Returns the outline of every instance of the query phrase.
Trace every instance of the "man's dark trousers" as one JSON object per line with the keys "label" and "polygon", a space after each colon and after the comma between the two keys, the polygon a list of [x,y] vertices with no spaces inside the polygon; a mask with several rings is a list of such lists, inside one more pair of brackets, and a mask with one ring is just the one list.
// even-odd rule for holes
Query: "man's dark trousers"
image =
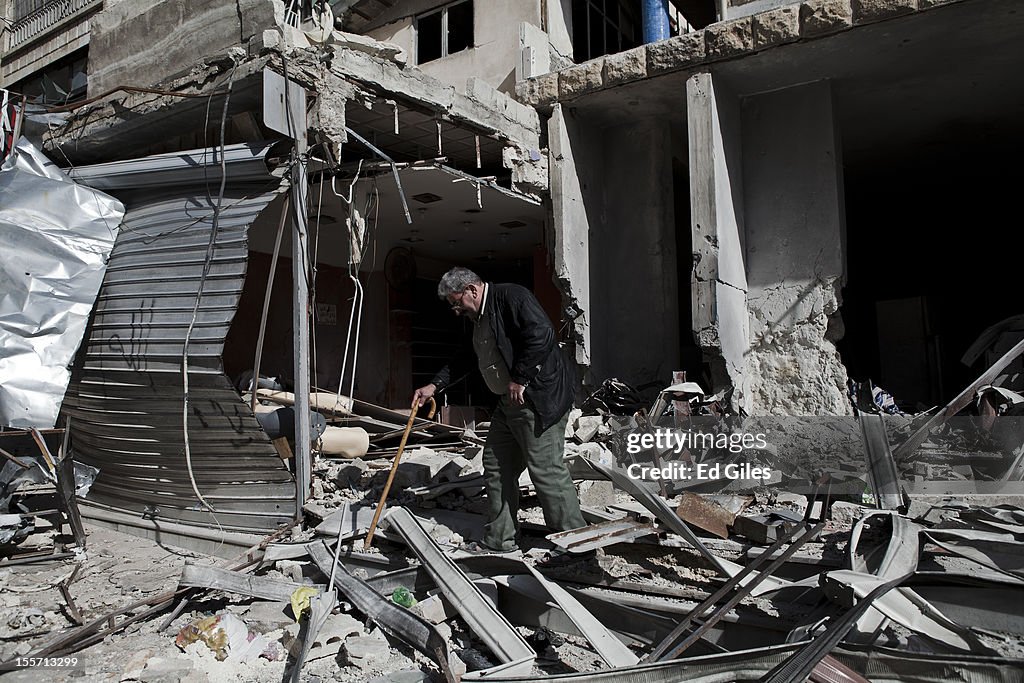
{"label": "man's dark trousers", "polygon": [[556,532],[585,526],[575,488],[564,462],[564,436],[568,413],[539,435],[535,435],[535,413],[526,405],[514,405],[505,394],[493,413],[482,458],[489,512],[483,543],[493,549],[510,550],[516,548],[517,515],[519,507],[519,478],[524,469],[528,469],[543,510],[546,525]]}

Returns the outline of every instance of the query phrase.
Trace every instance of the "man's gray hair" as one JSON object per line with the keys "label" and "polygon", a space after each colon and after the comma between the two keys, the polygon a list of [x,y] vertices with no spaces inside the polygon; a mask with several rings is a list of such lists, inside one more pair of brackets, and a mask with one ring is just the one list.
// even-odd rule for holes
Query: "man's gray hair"
{"label": "man's gray hair", "polygon": [[470,284],[483,284],[482,280],[475,272],[463,267],[454,267],[444,274],[441,278],[438,285],[437,292],[440,299],[447,300],[447,296],[463,292]]}

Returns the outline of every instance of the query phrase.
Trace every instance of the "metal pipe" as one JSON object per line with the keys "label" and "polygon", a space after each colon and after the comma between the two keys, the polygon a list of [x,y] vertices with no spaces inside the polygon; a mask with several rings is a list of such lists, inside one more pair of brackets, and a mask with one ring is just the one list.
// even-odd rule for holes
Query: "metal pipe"
{"label": "metal pipe", "polygon": [[667,8],[667,0],[642,0],[643,32],[643,43],[646,44],[668,39],[670,35],[669,19]]}

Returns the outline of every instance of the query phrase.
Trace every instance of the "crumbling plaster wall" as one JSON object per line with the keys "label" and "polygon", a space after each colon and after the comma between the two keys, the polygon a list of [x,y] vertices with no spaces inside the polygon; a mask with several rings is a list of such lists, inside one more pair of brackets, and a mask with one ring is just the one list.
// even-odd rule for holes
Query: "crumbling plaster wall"
{"label": "crumbling plaster wall", "polygon": [[[524,2],[504,2],[500,0],[474,0],[474,47],[418,66],[423,72],[455,87],[461,91],[469,78],[478,78],[506,94],[514,95],[517,62],[520,58],[520,23],[542,26],[540,3],[535,0]],[[396,44],[407,52],[410,64],[416,64],[416,39],[415,16],[448,3],[435,0],[422,0],[400,4],[382,14],[365,33],[372,38]]]}
{"label": "crumbling plaster wall", "polygon": [[283,26],[283,4],[278,0],[236,0],[230,3],[219,0],[121,0],[109,3],[89,20],[91,29],[88,96],[93,97],[119,86],[151,87],[186,73],[203,60],[226,54],[228,49],[236,46],[245,51],[240,57],[254,57],[263,46],[263,31]]}
{"label": "crumbling plaster wall", "polygon": [[820,414],[850,414],[846,394],[846,372],[834,343],[843,333],[838,309],[845,270],[845,227],[839,139],[834,121],[831,91],[828,82],[818,82],[746,98],[742,107],[747,296],[750,343],[742,387],[750,411],[755,413]]}

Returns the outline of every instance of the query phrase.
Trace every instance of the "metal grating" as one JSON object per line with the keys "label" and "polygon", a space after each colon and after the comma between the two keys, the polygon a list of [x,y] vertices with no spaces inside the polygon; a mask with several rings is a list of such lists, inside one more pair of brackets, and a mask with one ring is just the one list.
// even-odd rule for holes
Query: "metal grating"
{"label": "metal grating", "polygon": [[[201,494],[217,510],[214,515],[200,505],[193,492],[184,455],[182,428],[182,350],[202,276],[219,183],[219,169],[206,169],[206,162],[219,164],[219,156],[205,150],[78,169],[79,182],[111,185],[110,177],[119,178],[115,192],[128,208],[74,370],[63,408],[71,418],[71,439],[76,458],[101,470],[86,500],[137,516],[244,533],[266,533],[292,520],[295,496],[294,479],[223,372],[220,354],[239,300],[246,271],[248,226],[284,188],[280,179],[268,172],[262,160],[269,146],[251,146],[264,169],[254,173],[252,156],[238,146],[225,155],[228,179],[212,258],[189,347],[190,412],[188,425],[194,477]],[[125,178],[139,178],[138,189],[126,190]]]}

